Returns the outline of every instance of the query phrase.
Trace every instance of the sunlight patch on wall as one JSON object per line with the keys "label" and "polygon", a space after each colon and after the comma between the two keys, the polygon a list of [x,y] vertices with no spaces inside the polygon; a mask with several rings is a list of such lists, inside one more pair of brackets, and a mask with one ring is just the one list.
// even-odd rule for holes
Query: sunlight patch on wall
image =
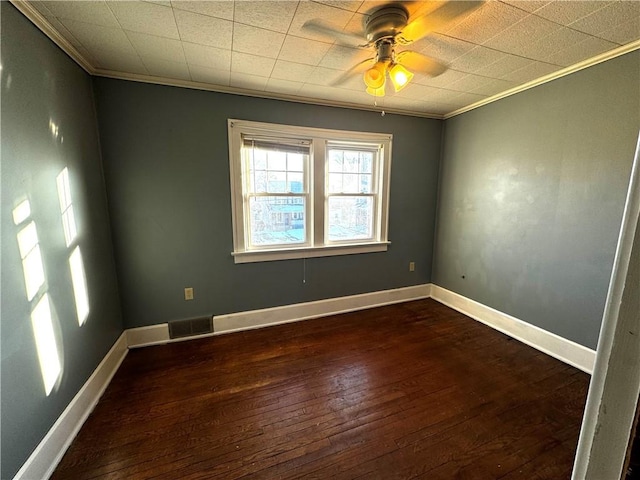
{"label": "sunlight patch on wall", "polygon": [[24,200],[24,201],[14,208],[13,212],[12,212],[15,225],[19,225],[30,217],[31,213],[30,204],[28,200]]}
{"label": "sunlight patch on wall", "polygon": [[[89,303],[85,269],[81,252],[79,246],[75,246],[69,258],[69,264],[72,280],[78,324],[81,326],[86,322],[89,312]],[[59,202],[65,238],[66,246],[71,248],[77,239],[78,233],[73,208],[68,168],[66,166],[56,178]]]}
{"label": "sunlight patch on wall", "polygon": [[48,294],[45,293],[33,310],[31,317],[32,326],[35,338],[37,351],[46,395],[50,394],[60,375],[61,371],[61,365],[54,332],[51,311]]}
{"label": "sunlight patch on wall", "polygon": [[46,395],[50,394],[59,378],[62,371],[56,338],[54,332],[49,296],[43,289],[45,282],[44,267],[39,242],[36,225],[31,218],[31,208],[28,200],[24,200],[13,209],[12,214],[14,223],[19,227],[25,224],[18,232],[17,237],[19,251],[22,262],[26,291],[27,301],[36,303],[31,312],[31,320],[42,377]]}
{"label": "sunlight patch on wall", "polygon": [[60,208],[62,217],[64,233],[67,247],[70,246],[77,236],[77,230],[71,196],[68,171],[66,166],[56,178]]}
{"label": "sunlight patch on wall", "polygon": [[45,279],[42,257],[40,250],[35,222],[31,221],[28,225],[18,232],[17,236],[19,249],[22,262],[27,298],[30,302],[34,298],[40,289],[44,285]]}
{"label": "sunlight patch on wall", "polygon": [[77,315],[79,325],[83,325],[88,317],[89,311],[89,304],[88,295],[84,265],[80,249],[80,247],[76,247],[73,251],[69,259],[69,263],[71,272],[74,295]]}

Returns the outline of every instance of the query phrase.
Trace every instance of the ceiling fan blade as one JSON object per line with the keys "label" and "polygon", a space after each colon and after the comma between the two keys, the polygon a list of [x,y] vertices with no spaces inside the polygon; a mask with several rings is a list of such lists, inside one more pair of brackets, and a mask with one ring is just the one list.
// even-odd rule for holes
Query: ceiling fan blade
{"label": "ceiling fan blade", "polygon": [[454,20],[456,18],[468,14],[482,6],[485,2],[484,0],[474,1],[460,1],[452,0],[433,11],[418,17],[410,21],[398,36],[397,41],[402,44],[408,44],[418,40],[430,33],[439,29]]}
{"label": "ceiling fan blade", "polygon": [[434,59],[414,51],[406,50],[396,54],[396,61],[412,71],[425,74],[434,77],[441,74],[448,69],[447,65]]}
{"label": "ceiling fan blade", "polygon": [[371,62],[375,62],[375,58],[371,57],[356,64],[337,78],[330,83],[329,86],[336,87],[341,85],[348,80],[349,80],[360,73],[362,73],[366,70],[367,64]]}
{"label": "ceiling fan blade", "polygon": [[363,36],[337,29],[329,24],[316,19],[307,21],[303,24],[302,29],[308,32],[314,33],[330,39],[335,40],[340,44],[347,46],[365,47],[368,46],[367,40]]}
{"label": "ceiling fan blade", "polygon": [[358,63],[345,72],[340,76],[331,82],[330,81],[330,86],[338,86],[344,83],[358,74],[364,72],[367,66],[367,63],[375,61],[375,58],[371,57]]}

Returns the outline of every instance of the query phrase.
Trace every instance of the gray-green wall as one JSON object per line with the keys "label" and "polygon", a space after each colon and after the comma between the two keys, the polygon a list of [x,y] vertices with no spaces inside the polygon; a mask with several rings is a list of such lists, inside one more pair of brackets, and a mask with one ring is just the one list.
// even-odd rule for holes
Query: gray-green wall
{"label": "gray-green wall", "polygon": [[437,231],[434,254],[434,283],[590,348],[596,347],[640,122],[640,52],[636,51],[455,117],[446,121],[441,165]]}
{"label": "gray-green wall", "polygon": [[[126,328],[193,316],[226,313],[432,282],[593,348],[596,344],[640,118],[640,52],[629,54],[443,122],[424,119],[292,103],[90,77],[6,2],[1,2],[2,25],[1,282],[2,479],[16,473],[124,329],[115,273],[117,269]],[[394,134],[389,252],[306,260],[306,284],[302,260],[235,265],[230,254],[232,245],[226,118],[389,133]],[[11,210],[24,198],[29,198],[37,225],[63,366],[62,379],[48,398],[44,393],[30,320],[32,305],[27,299]],[[86,324],[78,327],[55,181],[63,167],[69,167],[73,200],[87,275],[91,312]],[[185,302],[181,295],[185,286],[195,287],[195,301]],[[59,126],[58,138],[51,132],[50,121]],[[408,272],[409,261],[416,261],[417,272]],[[108,203],[101,169],[105,169]]]}
{"label": "gray-green wall", "polygon": [[[427,283],[430,279],[442,121],[319,106],[98,78],[95,82],[103,157],[113,231],[115,252],[126,328],[154,324],[182,318],[242,311]],[[392,243],[389,252],[307,259],[305,284],[303,260],[234,264],[231,254],[232,240],[227,125],[228,118],[393,134],[389,238]],[[184,301],[184,287],[194,287],[194,301]],[[409,261],[416,261],[416,272],[408,272]]]}
{"label": "gray-green wall", "polygon": [[[7,2],[0,2],[2,36],[1,63],[1,280],[1,479],[12,478],[92,373],[122,331],[122,323],[111,243],[91,78]],[[37,229],[46,278],[44,289],[49,295],[62,365],[62,377],[49,396],[45,395],[30,318],[38,296],[31,302],[27,300],[21,260],[16,236],[18,229],[12,218],[12,209],[24,199],[28,199]],[[87,279],[90,313],[84,325],[78,326],[68,260],[70,252],[64,238],[55,178],[66,165],[69,171],[73,204],[79,234],[78,241],[84,260]],[[50,121],[58,125],[58,137],[50,127]]]}

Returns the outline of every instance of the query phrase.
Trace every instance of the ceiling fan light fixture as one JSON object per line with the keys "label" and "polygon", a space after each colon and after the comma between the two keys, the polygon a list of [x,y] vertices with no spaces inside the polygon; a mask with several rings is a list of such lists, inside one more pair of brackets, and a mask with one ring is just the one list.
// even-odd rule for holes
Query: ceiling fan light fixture
{"label": "ceiling fan light fixture", "polygon": [[367,87],[366,89],[366,93],[373,96],[377,97],[381,97],[385,96],[385,92],[384,83],[383,86],[379,88],[375,88]]}
{"label": "ceiling fan light fixture", "polygon": [[398,92],[404,88],[411,80],[415,75],[403,66],[399,64],[394,64],[389,71],[389,76],[394,86],[395,92]]}
{"label": "ceiling fan light fixture", "polygon": [[372,67],[364,72],[364,82],[367,87],[373,89],[379,89],[384,86],[385,81],[386,67],[383,62],[377,62]]}

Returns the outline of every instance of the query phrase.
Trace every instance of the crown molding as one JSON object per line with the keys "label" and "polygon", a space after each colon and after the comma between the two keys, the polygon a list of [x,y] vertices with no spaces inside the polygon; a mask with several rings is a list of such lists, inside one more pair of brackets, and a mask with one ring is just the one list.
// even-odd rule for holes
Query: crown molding
{"label": "crown molding", "polygon": [[100,69],[95,69],[93,75],[102,77],[146,83],[209,91],[253,97],[286,101],[323,106],[344,108],[388,114],[393,114],[442,120],[444,116],[440,114],[434,114],[424,113],[383,106],[369,106],[360,104],[301,96],[254,90],[196,82],[187,80],[170,79],[163,77],[159,77],[137,74],[119,72]]}
{"label": "crown molding", "polygon": [[23,0],[10,0],[10,3],[15,7],[28,19],[50,39],[68,55],[82,68],[91,75],[95,74],[95,69],[71,43],[67,40],[51,25],[47,19],[28,2]]}
{"label": "crown molding", "polygon": [[587,68],[639,49],[640,49],[640,40],[638,40],[598,55],[553,73],[544,76],[500,93],[475,103],[446,114],[442,118],[445,120],[496,101],[527,90]]}

